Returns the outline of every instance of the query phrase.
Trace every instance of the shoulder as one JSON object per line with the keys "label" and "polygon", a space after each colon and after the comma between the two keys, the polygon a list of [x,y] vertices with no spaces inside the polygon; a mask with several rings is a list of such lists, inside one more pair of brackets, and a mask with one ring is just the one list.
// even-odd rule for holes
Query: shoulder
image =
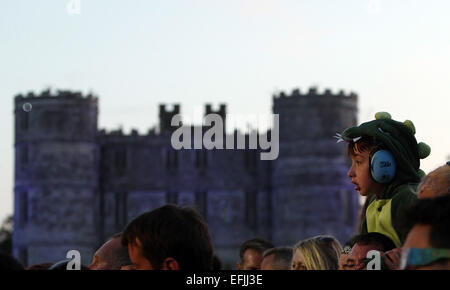
{"label": "shoulder", "polygon": [[400,186],[396,189],[392,197],[392,209],[395,210],[401,208],[406,208],[413,204],[417,199],[418,198],[416,192],[417,184],[415,183],[409,183]]}
{"label": "shoulder", "polygon": [[416,200],[417,198],[416,190],[418,184],[416,183],[406,183],[408,184],[403,184],[397,187],[394,191],[392,197],[393,200]]}
{"label": "shoulder", "polygon": [[417,197],[416,191],[418,184],[419,183],[404,183],[402,184],[390,184],[384,191],[382,195],[382,199],[391,199],[395,200],[402,199],[407,199]]}

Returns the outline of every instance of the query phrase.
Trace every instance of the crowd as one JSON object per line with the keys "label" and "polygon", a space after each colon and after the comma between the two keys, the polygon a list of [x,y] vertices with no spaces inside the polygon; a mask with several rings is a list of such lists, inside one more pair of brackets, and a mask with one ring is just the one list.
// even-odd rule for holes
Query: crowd
{"label": "crowd", "polygon": [[[408,269],[450,269],[450,161],[425,176],[419,169],[420,160],[430,155],[430,148],[424,143],[416,143],[414,124],[410,121],[400,122],[393,120],[388,113],[377,113],[375,120],[348,128],[337,138],[348,143],[348,154],[352,161],[348,176],[361,195],[366,197],[357,234],[342,245],[334,236],[322,235],[300,240],[295,245],[277,246],[263,239],[256,238],[243,242],[239,250],[239,260],[236,265],[236,270],[351,270],[374,269],[389,270]],[[91,264],[82,268],[93,270],[150,270],[155,269],[204,271],[221,269],[221,261],[215,254],[208,226],[200,214],[192,208],[173,205],[166,205],[140,215],[130,222],[122,232],[111,237],[95,252]],[[0,269],[24,269],[12,256],[2,255],[0,259]],[[30,270],[47,269],[66,270],[67,260],[54,264],[50,263],[30,266]]]}

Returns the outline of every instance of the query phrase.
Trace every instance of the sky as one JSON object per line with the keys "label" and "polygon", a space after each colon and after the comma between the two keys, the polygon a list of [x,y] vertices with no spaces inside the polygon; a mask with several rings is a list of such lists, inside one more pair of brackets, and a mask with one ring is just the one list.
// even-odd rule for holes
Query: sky
{"label": "sky", "polygon": [[76,90],[85,93],[92,92],[99,97],[99,127],[110,130],[122,127],[126,133],[135,127],[142,135],[157,124],[158,103],[181,103],[182,114],[190,114],[198,107],[211,102],[216,109],[220,103],[226,103],[228,112],[236,114],[266,114],[271,112],[272,93],[299,88],[304,92],[314,85],[321,91],[329,89],[336,93],[340,90],[357,93],[359,97],[358,123],[371,120],[377,111],[389,111],[395,120],[413,120],[417,131],[416,138],[430,145],[433,153],[421,162],[421,167],[426,173],[450,160],[449,110],[450,106],[450,17],[450,1],[426,0],[225,0],[118,1],[108,0],[2,0],[0,12],[0,127],[3,136],[0,145],[0,221],[12,213],[14,179],[13,98],[17,93],[40,92],[47,88]]}

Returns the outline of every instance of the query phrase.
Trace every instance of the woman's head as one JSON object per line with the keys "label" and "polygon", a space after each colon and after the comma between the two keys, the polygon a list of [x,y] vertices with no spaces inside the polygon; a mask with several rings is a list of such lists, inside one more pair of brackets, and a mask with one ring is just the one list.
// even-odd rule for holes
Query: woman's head
{"label": "woman's head", "polygon": [[338,241],[333,237],[329,236],[317,236],[298,242],[294,247],[294,254],[291,269],[296,270],[337,270],[339,257],[342,251],[342,248]]}

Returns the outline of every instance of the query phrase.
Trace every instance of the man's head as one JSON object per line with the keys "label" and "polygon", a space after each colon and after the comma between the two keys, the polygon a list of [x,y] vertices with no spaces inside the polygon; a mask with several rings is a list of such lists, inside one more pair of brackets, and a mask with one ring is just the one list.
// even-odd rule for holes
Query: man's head
{"label": "man's head", "polygon": [[354,238],[354,245],[351,250],[346,264],[346,268],[350,270],[358,270],[365,269],[366,265],[364,263],[367,257],[367,253],[372,250],[383,252],[389,251],[395,248],[395,244],[391,239],[384,235],[380,233],[374,232],[359,235]]}
{"label": "man's head", "polygon": [[266,250],[263,254],[263,260],[261,264],[261,270],[290,270],[293,253],[293,249],[290,247],[277,247]]}
{"label": "man's head", "polygon": [[275,247],[272,243],[262,239],[256,238],[257,239],[246,240],[240,247],[240,260],[236,265],[238,270],[258,270],[261,268],[261,264],[263,259],[263,254],[265,250]]}
{"label": "man's head", "polygon": [[119,233],[114,235],[97,250],[94,255],[92,263],[88,267],[89,269],[94,270],[120,270],[122,266],[130,265],[131,263],[128,252],[128,247],[121,245],[121,233]]}
{"label": "man's head", "polygon": [[441,166],[428,174],[419,185],[417,191],[419,198],[432,198],[447,194],[448,196],[450,193],[450,162],[446,162],[448,163],[442,166]]}
{"label": "man's head", "polygon": [[384,149],[384,145],[372,137],[364,137],[356,142],[350,142],[348,145],[348,153],[352,161],[352,165],[347,174],[351,179],[352,182],[355,186],[355,190],[359,191],[361,196],[366,196],[370,194],[380,194],[383,190],[385,185],[377,182],[372,178],[370,170],[370,164],[373,154],[378,150]]}
{"label": "man's head", "polygon": [[406,216],[407,221],[412,227],[407,237],[402,249],[403,268],[408,269],[445,269],[450,270],[450,194],[430,199],[419,199],[416,204],[409,209]]}
{"label": "man's head", "polygon": [[136,218],[128,224],[122,236],[122,244],[128,247],[130,258],[136,269],[143,269],[150,270],[154,269],[189,270],[195,270],[200,271],[211,270],[213,253],[213,246],[208,227],[200,214],[193,209],[181,207],[174,205],[166,205],[145,213]]}

